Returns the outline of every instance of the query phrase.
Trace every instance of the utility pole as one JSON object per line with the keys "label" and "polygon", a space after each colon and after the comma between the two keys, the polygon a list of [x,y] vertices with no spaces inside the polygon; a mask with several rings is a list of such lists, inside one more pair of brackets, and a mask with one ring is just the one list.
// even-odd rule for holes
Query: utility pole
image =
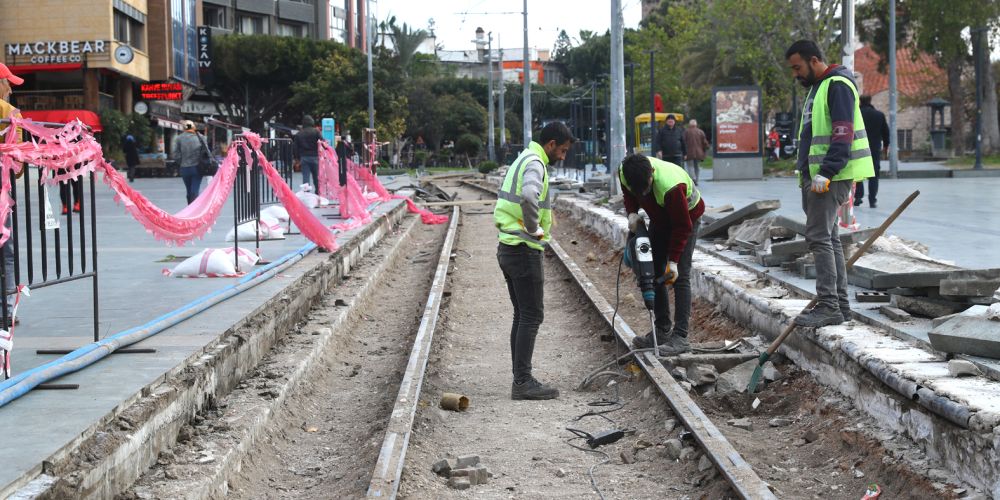
{"label": "utility pole", "polygon": [[488,86],[488,159],[495,162],[495,143],[494,116],[495,112],[494,107],[493,84],[492,45],[492,32],[489,32],[487,36],[488,42],[487,47],[487,52]]}
{"label": "utility pole", "polygon": [[[591,86],[591,120],[590,135],[592,147],[591,165],[596,165],[596,159],[600,157],[599,145],[596,132],[597,110],[597,102],[596,97],[597,85],[596,81],[592,81]],[[584,182],[586,182],[587,175],[586,177],[587,166],[585,164],[584,169]]]}
{"label": "utility pole", "polygon": [[373,85],[372,52],[372,41],[370,21],[371,17],[370,0],[366,0],[365,26],[366,32],[366,39],[368,82],[368,106],[369,128],[374,129],[375,125],[374,94]]}
{"label": "utility pole", "polygon": [[655,156],[655,152],[653,149],[657,132],[657,124],[655,106],[655,97],[654,86],[655,82],[654,61],[654,56],[655,50],[649,50],[650,74],[649,82],[650,90],[650,156]]}
{"label": "utility pole", "polygon": [[983,39],[986,32],[986,28],[977,28],[971,30],[974,44],[975,70],[976,96],[976,157],[974,170],[983,170],[982,157],[983,153],[982,148],[982,126],[983,124],[982,113],[984,93],[984,85],[983,72],[986,70],[983,58],[986,46]]}
{"label": "utility pole", "polygon": [[853,75],[854,71],[854,48],[855,26],[855,0],[843,0],[842,7],[842,48],[843,46],[842,61],[843,64]]}
{"label": "utility pole", "polygon": [[898,143],[897,120],[897,78],[896,55],[896,0],[889,0],[889,107],[890,115],[889,119],[890,137],[888,138],[890,142],[889,152],[890,160],[890,176],[893,178],[898,178]]}
{"label": "utility pole", "polygon": [[629,69],[629,117],[626,123],[627,150],[629,154],[634,154],[635,137],[627,138],[635,133],[632,125],[632,120],[634,120],[635,115],[634,84],[634,76],[635,62],[623,65]]}
{"label": "utility pole", "polygon": [[532,139],[531,110],[531,75],[529,59],[527,0],[523,0],[523,5],[523,108],[523,143],[524,147],[528,146]]}
{"label": "utility pole", "polygon": [[609,90],[610,98],[608,117],[609,115],[608,154],[609,191],[612,196],[620,194],[617,171],[626,153],[626,133],[624,111],[624,70],[623,37],[624,24],[621,6],[621,0],[611,0],[611,60]]}
{"label": "utility pole", "polygon": [[[505,89],[505,85],[503,67],[503,50],[500,42],[500,38],[498,33],[499,61],[498,60],[499,79],[499,118],[500,140],[500,147],[501,151],[505,151],[506,140],[505,117],[505,103],[504,99]],[[505,162],[505,158],[501,158],[501,163]]]}

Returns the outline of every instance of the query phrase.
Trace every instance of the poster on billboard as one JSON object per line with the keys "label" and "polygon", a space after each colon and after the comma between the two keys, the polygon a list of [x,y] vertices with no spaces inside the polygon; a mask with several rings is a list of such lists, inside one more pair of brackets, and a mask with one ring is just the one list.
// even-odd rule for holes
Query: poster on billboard
{"label": "poster on billboard", "polygon": [[713,89],[712,110],[714,135],[713,148],[715,157],[739,157],[762,156],[761,91],[759,87],[751,86],[743,87],[719,87]]}

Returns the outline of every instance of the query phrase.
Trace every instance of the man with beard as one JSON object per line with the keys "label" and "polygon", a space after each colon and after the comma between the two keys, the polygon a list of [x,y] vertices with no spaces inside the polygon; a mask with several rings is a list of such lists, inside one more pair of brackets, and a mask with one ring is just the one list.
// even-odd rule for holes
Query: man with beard
{"label": "man with beard", "polygon": [[854,183],[874,176],[873,162],[858,101],[857,86],[850,71],[836,64],[827,65],[819,48],[814,41],[799,40],[786,51],[785,56],[794,78],[809,91],[803,105],[799,133],[799,149],[797,166],[802,197],[802,205],[807,217],[805,238],[815,258],[817,305],[797,317],[794,323],[806,327],[819,327],[838,324],[850,319],[850,307],[847,292],[847,278],[845,261],[836,223],[838,208],[848,201]]}

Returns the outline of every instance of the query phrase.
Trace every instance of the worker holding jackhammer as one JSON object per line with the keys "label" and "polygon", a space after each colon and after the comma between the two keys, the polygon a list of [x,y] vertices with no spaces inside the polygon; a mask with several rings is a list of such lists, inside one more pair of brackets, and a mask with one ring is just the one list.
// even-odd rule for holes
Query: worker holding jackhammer
{"label": "worker holding jackhammer", "polygon": [[498,193],[494,217],[495,224],[499,231],[498,261],[506,282],[513,309],[513,319],[510,335],[513,375],[511,398],[515,400],[545,400],[558,398],[558,390],[535,379],[532,374],[532,358],[536,335],[543,320],[543,293],[544,285],[543,252],[551,237],[552,215],[552,194],[549,188],[548,165],[563,160],[574,139],[568,127],[560,122],[552,122],[542,129],[539,142],[532,141],[510,166]]}
{"label": "worker holding jackhammer", "polygon": [[797,169],[803,209],[807,217],[805,238],[815,259],[817,305],[810,310],[796,317],[795,324],[802,327],[818,327],[840,324],[850,319],[850,306],[848,297],[846,263],[838,232],[838,209],[849,200],[854,182],[875,176],[873,162],[862,114],[860,110],[857,86],[850,71],[841,66],[824,62],[823,54],[814,41],[801,40],[794,43],[784,54],[794,78],[808,90],[800,121]]}
{"label": "worker holding jackhammer", "polygon": [[[650,220],[649,233],[652,247],[654,272],[661,277],[655,281],[654,330],[643,336],[634,337],[633,343],[635,348],[651,348],[655,339],[661,355],[675,355],[690,351],[688,336],[692,302],[690,278],[692,259],[701,217],[706,209],[700,193],[690,176],[682,167],[669,162],[636,154],[625,157],[619,172],[630,232],[635,233],[643,220],[638,211],[644,209]],[[675,319],[671,321],[666,285],[673,284]]]}

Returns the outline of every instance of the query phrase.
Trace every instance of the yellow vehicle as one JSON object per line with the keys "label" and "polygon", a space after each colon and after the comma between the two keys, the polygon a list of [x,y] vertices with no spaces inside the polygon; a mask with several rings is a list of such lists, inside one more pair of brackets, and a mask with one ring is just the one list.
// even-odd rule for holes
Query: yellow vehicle
{"label": "yellow vehicle", "polygon": [[[651,156],[652,139],[650,123],[650,113],[644,113],[636,116],[634,120],[635,130],[635,153]],[[668,115],[673,115],[679,126],[683,126],[684,120],[684,114],[677,112],[661,112],[656,113],[657,131],[665,126]]]}

